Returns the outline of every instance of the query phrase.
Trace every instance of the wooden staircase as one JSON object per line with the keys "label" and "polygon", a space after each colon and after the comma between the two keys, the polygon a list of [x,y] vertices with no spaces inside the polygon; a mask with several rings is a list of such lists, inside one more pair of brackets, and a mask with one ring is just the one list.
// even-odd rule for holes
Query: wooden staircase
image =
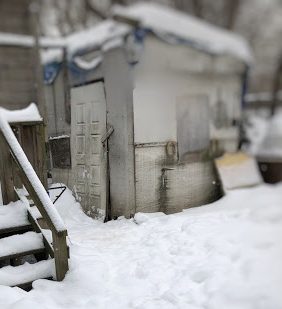
{"label": "wooden staircase", "polygon": [[0,225],[0,285],[17,286],[27,290],[31,289],[33,281],[40,278],[51,279],[55,278],[54,267],[54,254],[52,245],[47,239],[38,222],[42,217],[36,212],[31,210],[38,210],[34,207],[28,210],[22,202],[17,202],[17,205],[13,205],[1,206],[0,211]]}
{"label": "wooden staircase", "polygon": [[32,167],[16,138],[8,122],[0,115],[0,136],[10,151],[12,157],[18,174],[23,185],[23,189],[15,189],[20,201],[4,206],[0,206],[0,285],[12,286],[17,286],[27,290],[31,289],[33,281],[39,279],[53,279],[59,281],[63,280],[68,269],[68,261],[69,253],[66,240],[67,232],[63,222],[43,186]]}

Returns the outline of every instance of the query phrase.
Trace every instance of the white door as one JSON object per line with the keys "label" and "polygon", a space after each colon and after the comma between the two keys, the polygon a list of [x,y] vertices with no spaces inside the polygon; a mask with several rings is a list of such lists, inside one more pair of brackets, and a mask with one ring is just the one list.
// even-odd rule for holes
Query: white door
{"label": "white door", "polygon": [[75,188],[81,204],[87,214],[97,219],[104,220],[106,214],[107,198],[107,145],[102,143],[101,138],[106,132],[106,104],[103,81],[84,86],[76,87],[71,89],[71,129],[72,141],[71,145],[72,157],[72,166]]}

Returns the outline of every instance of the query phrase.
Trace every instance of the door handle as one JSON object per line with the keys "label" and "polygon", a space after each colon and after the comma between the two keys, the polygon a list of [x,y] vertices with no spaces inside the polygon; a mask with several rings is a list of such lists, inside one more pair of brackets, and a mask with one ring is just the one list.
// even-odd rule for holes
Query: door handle
{"label": "door handle", "polygon": [[111,126],[110,126],[106,133],[102,136],[101,141],[103,144],[108,140],[114,131],[114,128]]}

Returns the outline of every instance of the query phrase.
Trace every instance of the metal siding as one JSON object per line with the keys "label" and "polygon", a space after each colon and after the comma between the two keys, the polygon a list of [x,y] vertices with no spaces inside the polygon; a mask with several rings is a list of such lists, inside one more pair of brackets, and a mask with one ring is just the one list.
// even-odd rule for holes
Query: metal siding
{"label": "metal siding", "polygon": [[220,190],[212,160],[202,160],[198,159],[183,164],[173,163],[167,164],[166,151],[166,145],[158,145],[141,147],[139,144],[135,149],[136,161],[136,212],[153,212],[162,211],[168,214],[181,211],[184,209],[209,203],[220,197]]}
{"label": "metal siding", "polygon": [[103,67],[107,100],[107,118],[108,126],[112,126],[114,130],[108,141],[109,149],[110,196],[111,208],[111,217],[117,217],[123,215],[127,217],[135,213],[135,192],[134,151],[133,116],[133,91],[132,78],[126,58],[126,54],[122,47],[108,51],[104,56]]}
{"label": "metal siding", "polygon": [[185,96],[178,98],[176,106],[177,130],[177,136],[179,156],[181,158],[186,154],[190,152],[194,152],[203,150],[208,148],[210,140],[209,131],[209,124],[210,120],[208,100],[207,96],[202,96]]}

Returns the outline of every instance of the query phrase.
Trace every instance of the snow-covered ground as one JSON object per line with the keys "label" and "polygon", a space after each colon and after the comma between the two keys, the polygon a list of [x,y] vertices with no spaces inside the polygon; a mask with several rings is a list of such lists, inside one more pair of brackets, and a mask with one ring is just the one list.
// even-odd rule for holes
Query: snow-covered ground
{"label": "snow-covered ground", "polygon": [[70,248],[71,255],[70,270],[63,282],[55,282],[40,280],[34,282],[34,289],[30,292],[25,292],[19,289],[0,286],[0,309],[27,308],[53,309],[62,308],[128,308],[149,309],[153,308],[164,309],[176,308],[199,309],[282,309],[282,184],[273,186],[265,185],[254,188],[233,191],[219,201],[207,206],[187,210],[182,213],[171,215],[156,214],[152,215],[138,214],[135,220],[120,219],[103,224],[85,216],[69,191],[66,191],[56,204],[68,228],[71,243]]}

